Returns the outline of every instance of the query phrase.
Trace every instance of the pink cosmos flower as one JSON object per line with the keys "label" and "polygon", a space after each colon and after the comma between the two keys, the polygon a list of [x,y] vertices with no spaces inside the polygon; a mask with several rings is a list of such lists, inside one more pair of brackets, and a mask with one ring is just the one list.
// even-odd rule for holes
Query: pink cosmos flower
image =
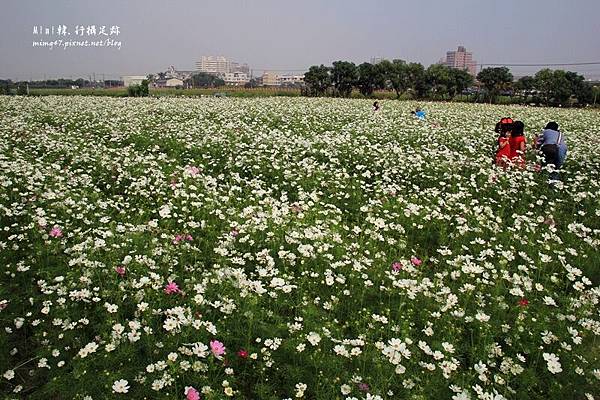
{"label": "pink cosmos flower", "polygon": [[358,386],[359,390],[363,391],[364,392],[368,392],[369,390],[369,385],[366,383],[359,383]]}
{"label": "pink cosmos flower", "polygon": [[200,398],[200,393],[193,387],[186,387],[185,390],[184,394],[186,395],[186,400],[199,400]]}
{"label": "pink cosmos flower", "polygon": [[174,282],[169,282],[166,286],[165,284],[164,292],[169,295],[172,294],[177,293],[181,293],[181,291],[177,284]]}
{"label": "pink cosmos flower", "polygon": [[225,347],[223,343],[219,341],[215,340],[214,341],[210,341],[210,345],[211,351],[215,357],[220,358],[225,352]]}
{"label": "pink cosmos flower", "polygon": [[188,166],[187,170],[190,175],[190,176],[194,177],[198,175],[201,171],[198,167],[194,166]]}
{"label": "pink cosmos flower", "polygon": [[422,264],[422,260],[418,258],[413,256],[412,258],[411,256],[411,262],[414,266],[418,266]]}
{"label": "pink cosmos flower", "polygon": [[401,262],[394,262],[392,265],[392,270],[395,272],[397,272],[401,270],[403,266]]}
{"label": "pink cosmos flower", "polygon": [[125,267],[123,266],[117,266],[115,269],[116,273],[121,277],[125,275]]}
{"label": "pink cosmos flower", "polygon": [[193,239],[193,237],[189,234],[177,234],[174,239],[173,242],[173,244],[177,244],[182,241],[192,241]]}
{"label": "pink cosmos flower", "polygon": [[56,226],[54,226],[49,233],[50,236],[56,238],[62,237],[63,235],[62,229],[60,227]]}
{"label": "pink cosmos flower", "polygon": [[173,242],[173,244],[178,244],[182,239],[183,241],[183,236],[179,234],[177,234],[174,239]]}

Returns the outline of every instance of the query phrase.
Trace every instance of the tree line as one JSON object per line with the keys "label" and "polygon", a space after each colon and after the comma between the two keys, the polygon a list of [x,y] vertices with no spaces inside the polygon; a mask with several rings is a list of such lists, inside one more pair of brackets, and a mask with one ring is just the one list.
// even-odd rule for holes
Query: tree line
{"label": "tree line", "polygon": [[375,64],[365,62],[358,65],[348,61],[335,61],[330,68],[322,64],[311,66],[304,77],[305,87],[302,93],[307,96],[324,96],[349,97],[353,90],[357,90],[365,97],[370,97],[378,90],[393,91],[398,99],[403,95],[417,99],[446,100],[456,99],[459,94],[462,100],[497,102],[502,97],[516,103],[533,103],[556,106],[565,106],[595,104],[600,88],[585,81],[584,77],[574,72],[559,70],[544,69],[531,76],[522,77],[515,81],[508,67],[490,67],[482,69],[475,78],[465,70],[454,69],[440,64],[434,64],[425,69],[421,63],[409,63],[399,59],[381,61]]}

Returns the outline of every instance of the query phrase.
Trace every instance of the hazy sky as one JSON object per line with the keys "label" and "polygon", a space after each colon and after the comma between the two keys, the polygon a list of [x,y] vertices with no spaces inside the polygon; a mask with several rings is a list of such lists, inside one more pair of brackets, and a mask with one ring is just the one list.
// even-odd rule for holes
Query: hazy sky
{"label": "hazy sky", "polygon": [[[160,0],[0,0],[0,78],[33,79],[91,75],[116,77],[126,74],[143,74],[166,70],[170,64],[181,70],[192,69],[201,55],[224,55],[236,61],[246,62],[254,69],[304,69],[313,64],[329,64],[338,58],[359,63],[375,57],[400,58],[429,65],[444,56],[446,51],[463,44],[479,63],[552,63],[600,61],[600,0],[431,0],[427,1],[379,0],[296,0]],[[33,40],[53,40],[59,37],[33,35],[33,25],[51,26],[65,24],[74,37],[75,25],[120,26],[120,34],[114,38],[122,42],[121,49],[84,47],[65,49],[33,48]],[[570,69],[598,78],[600,74],[600,65]],[[535,71],[535,67],[512,70],[517,74]]]}

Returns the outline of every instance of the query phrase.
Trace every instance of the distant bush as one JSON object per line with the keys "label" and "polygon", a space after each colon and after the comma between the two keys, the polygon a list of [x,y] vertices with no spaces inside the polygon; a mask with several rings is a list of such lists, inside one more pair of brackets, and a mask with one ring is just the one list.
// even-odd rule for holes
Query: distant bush
{"label": "distant bush", "polygon": [[27,87],[26,83],[22,82],[20,82],[17,86],[17,95],[27,95]]}
{"label": "distant bush", "polygon": [[148,80],[143,80],[140,85],[132,85],[127,88],[127,95],[130,97],[148,97],[149,93],[148,82],[149,84]]}

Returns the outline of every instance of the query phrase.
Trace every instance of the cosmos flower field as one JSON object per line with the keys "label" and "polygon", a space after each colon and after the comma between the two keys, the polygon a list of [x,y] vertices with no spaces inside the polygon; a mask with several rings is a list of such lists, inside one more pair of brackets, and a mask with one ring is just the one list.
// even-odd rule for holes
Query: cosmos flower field
{"label": "cosmos flower field", "polygon": [[[374,115],[369,100],[285,98],[241,99],[183,98],[0,97],[0,393],[8,399],[490,399],[600,399],[600,112],[591,110],[535,108],[450,103],[382,102],[382,110]],[[495,122],[505,115],[525,122],[527,141],[550,120],[559,122],[570,149],[558,184],[548,185],[548,171],[536,168],[536,154],[528,152],[526,169],[492,167]],[[409,114],[417,105],[427,109],[425,122]]]}

